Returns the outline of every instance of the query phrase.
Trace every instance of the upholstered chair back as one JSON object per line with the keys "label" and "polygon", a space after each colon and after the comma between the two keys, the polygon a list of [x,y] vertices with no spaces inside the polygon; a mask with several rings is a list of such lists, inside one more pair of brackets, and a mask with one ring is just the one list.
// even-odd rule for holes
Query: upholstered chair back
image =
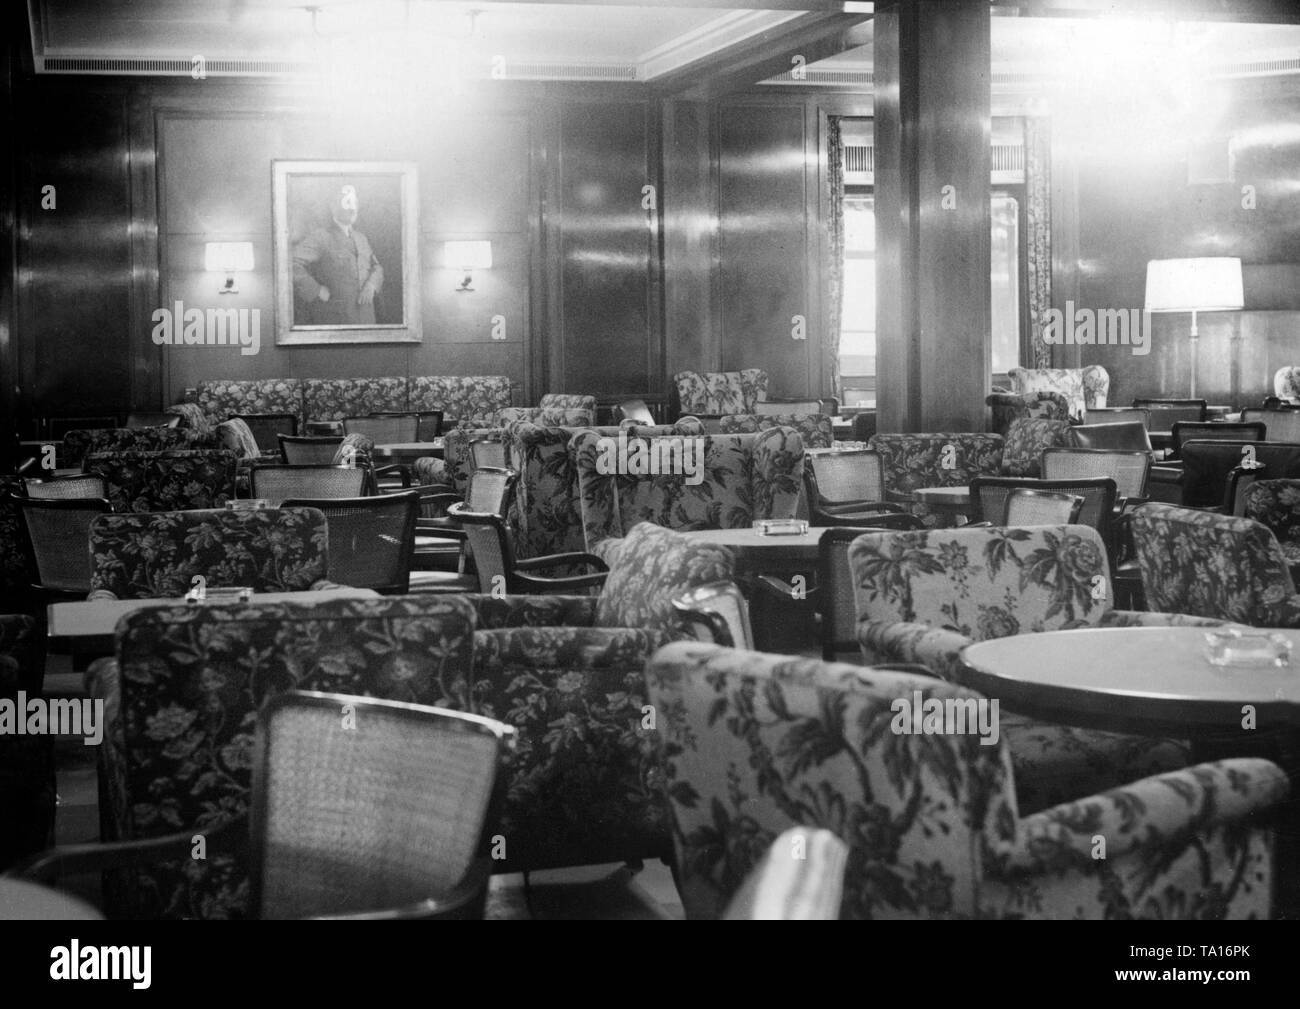
{"label": "upholstered chair back", "polygon": [[661,648],[646,666],[649,700],[663,720],[658,735],[666,789],[672,810],[681,896],[689,918],[717,918],[779,834],[794,825],[826,826],[850,844],[841,916],[851,918],[976,917],[984,859],[1013,848],[1018,817],[1010,762],[1004,744],[982,745],[976,733],[897,734],[895,702],[956,702],[973,707],[979,695],[931,677],[682,642]]}
{"label": "upholstered chair back", "polygon": [[1107,406],[1110,381],[1109,375],[1105,368],[1099,365],[1090,365],[1082,368],[1058,369],[1051,368],[1039,369],[1014,368],[1009,370],[1008,375],[1013,384],[1013,391],[1017,393],[1058,392],[1064,395],[1069,403],[1071,419],[1078,421],[1083,419],[1088,408]]}
{"label": "upholstered chair back", "polygon": [[547,393],[543,395],[538,403],[540,408],[577,409],[589,411],[593,419],[587,426],[593,425],[597,404],[596,397],[591,395]]}
{"label": "upholstered chair back", "polygon": [[905,496],[918,488],[940,486],[963,486],[979,475],[993,476],[1000,474],[1005,440],[999,435],[988,433],[949,433],[884,433],[873,435],[868,446],[880,454],[884,469],[886,491],[891,494]]}
{"label": "upholstered chair back", "polygon": [[[801,436],[791,428],[779,427],[755,434],[649,437],[621,432],[618,438],[607,438],[590,431],[577,434],[570,444],[579,478],[579,495],[586,549],[591,550],[605,537],[622,537],[635,523],[648,521],[674,529],[742,528],[761,518],[794,518],[799,505],[804,452]],[[646,460],[646,472],[641,472],[637,459]]]}
{"label": "upholstered chair back", "polygon": [[717,415],[735,413],[755,413],[755,403],[767,396],[768,374],[757,368],[731,372],[681,372],[673,376],[673,393],[677,410],[672,416],[687,414],[700,415]]}
{"label": "upholstered chair back", "polygon": [[1102,539],[1094,528],[1078,525],[1061,526],[956,528],[918,532],[867,533],[855,540],[848,550],[860,623],[913,623],[954,630],[976,642],[1010,635],[1096,625],[1111,607],[1108,558]]}
{"label": "upholstered chair back", "polygon": [[1285,556],[1276,538],[1265,525],[1250,519],[1155,503],[1140,507],[1132,516],[1133,539],[1147,603],[1150,609],[1237,621],[1257,626],[1300,626],[1300,605]]}
{"label": "upholstered chair back", "polygon": [[831,416],[826,413],[781,414],[732,414],[723,416],[719,422],[719,432],[724,434],[741,433],[753,433],[777,427],[787,427],[798,431],[803,441],[804,449],[833,447],[834,435]]}
{"label": "upholstered chair back", "polygon": [[104,514],[92,522],[90,530],[91,574],[91,598],[181,598],[192,589],[195,576],[202,576],[207,588],[247,586],[258,592],[304,591],[326,577],[328,542],[325,515],[312,507],[247,511],[219,509],[135,514]]}
{"label": "upholstered chair back", "polygon": [[89,454],[84,461],[84,472],[100,475],[105,480],[106,496],[115,512],[151,512],[222,507],[234,494],[237,460],[235,453],[228,450],[165,450],[161,451],[115,451]]}

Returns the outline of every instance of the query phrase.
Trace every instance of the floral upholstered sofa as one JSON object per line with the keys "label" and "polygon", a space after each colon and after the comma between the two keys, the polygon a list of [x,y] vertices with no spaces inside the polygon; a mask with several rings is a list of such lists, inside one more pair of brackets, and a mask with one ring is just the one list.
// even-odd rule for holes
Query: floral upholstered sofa
{"label": "floral upholstered sofa", "polygon": [[578,432],[569,444],[579,480],[579,499],[586,550],[591,553],[603,539],[622,536],[636,523],[649,522],[677,530],[745,528],[758,518],[795,518],[799,506],[804,462],[804,446],[798,431],[780,426],[757,434],[646,437],[636,433],[626,439],[627,453],[638,451],[633,442],[640,441],[648,456],[661,458],[680,447],[684,464],[687,451],[702,450],[697,484],[692,474],[677,472],[641,475],[606,472],[610,450],[621,451],[622,439],[610,439],[594,431]]}
{"label": "floral upholstered sofa", "polygon": [[200,381],[192,398],[213,425],[234,414],[267,413],[291,414],[297,418],[300,431],[308,422],[337,420],[351,416],[363,416],[374,412],[443,411],[446,420],[482,424],[494,420],[497,411],[512,405],[512,388],[509,376],[403,376],[327,379],[272,379]]}
{"label": "floral upholstered sofa", "polygon": [[[1016,800],[1020,779],[1004,736],[990,746],[976,733],[899,734],[892,730],[898,699],[978,704],[979,694],[921,675],[734,650],[691,641],[668,645],[654,655],[645,671],[649,701],[661,715],[659,740],[664,787],[671,804],[680,893],[688,918],[717,918],[781,832],[795,826],[828,829],[849,847],[840,916],[849,919],[1229,919],[1269,917],[1277,859],[1269,816],[1288,793],[1287,777],[1278,765],[1263,759],[1232,759],[1117,783],[1118,787],[1026,815]],[[1096,836],[1107,838],[1106,858],[1096,858]]]}

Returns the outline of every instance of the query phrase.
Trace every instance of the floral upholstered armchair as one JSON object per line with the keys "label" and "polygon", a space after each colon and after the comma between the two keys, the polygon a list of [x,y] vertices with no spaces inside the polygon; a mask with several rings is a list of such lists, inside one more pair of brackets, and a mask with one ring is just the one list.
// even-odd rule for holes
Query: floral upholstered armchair
{"label": "floral upholstered armchair", "polygon": [[1133,512],[1132,535],[1144,592],[1148,606],[1261,627],[1300,628],[1300,603],[1284,551],[1269,528],[1259,521],[1152,502]]}
{"label": "floral upholstered armchair", "polygon": [[[55,780],[54,737],[47,734],[18,734],[11,729],[0,733],[0,872],[18,860],[34,854],[52,843],[56,803]],[[0,700],[16,706],[19,702],[18,692],[23,690],[30,699],[40,695],[44,671],[32,616],[3,614],[0,618]],[[18,713],[20,718],[26,718],[26,711]]]}
{"label": "floral upholstered armchair", "polygon": [[1274,391],[1276,396],[1285,401],[1295,403],[1300,402],[1300,366],[1285,366],[1278,369],[1274,377]]}
{"label": "floral upholstered armchair", "polygon": [[1244,492],[1244,517],[1255,520],[1267,527],[1277,540],[1294,578],[1300,567],[1300,480],[1295,479],[1255,480]]}
{"label": "floral upholstered armchair", "polygon": [[538,406],[540,407],[509,407],[498,411],[496,422],[498,427],[507,428],[514,424],[526,422],[546,426],[559,426],[584,428],[593,426],[595,421],[595,410],[583,407]]}
{"label": "floral upholstered armchair", "polygon": [[301,591],[332,586],[325,581],[327,568],[327,527],[324,514],[316,508],[284,508],[253,511],[195,510],[141,514],[105,514],[92,521],[89,538],[92,564],[90,599],[181,598],[191,590],[194,576],[202,575],[208,588],[247,586],[258,592]]}
{"label": "floral upholstered armchair", "polygon": [[727,548],[692,543],[668,529],[642,522],[606,551],[609,572],[599,596],[470,596],[478,608],[474,685],[478,713],[512,724],[519,732],[501,825],[508,842],[502,871],[669,856],[671,850],[654,750],[655,729],[646,722],[643,668],[647,657],[662,644],[683,636],[671,601],[692,587],[732,579],[734,559]]}
{"label": "floral upholstered armchair", "polygon": [[[460,597],[430,595],[329,601],[311,605],[254,603],[238,607],[176,606],[135,611],[118,626],[115,658],[96,661],[87,675],[90,696],[105,700],[106,730],[100,751],[102,840],[113,841],[159,837],[182,831],[209,834],[247,814],[256,714],[266,699],[288,690],[314,690],[467,710],[473,707],[470,693],[474,617],[472,605]],[[220,852],[214,839],[206,859],[120,872],[105,881],[109,916],[156,918],[229,918],[251,914],[246,857],[235,847]]]}
{"label": "floral upholstered armchair", "polygon": [[1013,384],[1012,393],[1058,392],[1065,396],[1068,402],[1071,420],[1082,421],[1088,408],[1101,408],[1107,406],[1110,380],[1107,370],[1100,365],[1090,365],[1082,368],[1050,368],[1038,369],[1012,368],[1007,373]]}
{"label": "floral upholstered armchair", "polygon": [[735,413],[755,413],[755,404],[766,397],[769,376],[761,369],[745,369],[737,372],[701,372],[685,371],[674,375],[670,392],[670,418],[683,415],[712,416]]}
{"label": "floral upholstered armchair", "polygon": [[[728,649],[695,642],[672,644],[658,651],[645,668],[649,700],[661,717],[658,733],[665,790],[670,798],[680,891],[688,918],[717,918],[779,834],[796,825],[830,830],[848,846],[841,918],[1232,919],[1269,916],[1274,869],[1273,838],[1263,819],[1288,793],[1286,773],[1266,759],[1232,759],[1122,783],[1117,788],[1025,816],[1017,803],[1017,780],[1004,738],[989,746],[975,733],[900,734],[890,728],[898,719],[896,700],[980,701],[979,694],[924,676]],[[1106,858],[1094,857],[1097,836],[1106,839]]]}
{"label": "floral upholstered armchair", "polygon": [[238,457],[230,450],[164,450],[160,451],[118,451],[93,453],[84,460],[84,472],[100,475],[105,480],[106,496],[114,512],[152,512],[223,507],[228,499],[234,496]]}
{"label": "floral upholstered armchair", "polygon": [[777,427],[788,427],[799,432],[805,449],[832,447],[835,442],[831,415],[819,414],[732,414],[723,416],[719,422],[719,432],[724,434],[739,433],[754,433]]}
{"label": "floral upholstered armchair", "polygon": [[[569,451],[569,443],[579,430],[569,427],[544,426],[525,422],[513,426],[506,432],[511,463],[520,475],[516,488],[516,507],[511,513],[516,555],[521,558],[585,551],[585,544],[579,500],[579,482],[575,459]],[[703,436],[703,427],[696,418],[686,417],[672,425],[633,428],[637,434],[648,436],[670,435]],[[617,437],[619,428],[604,427],[593,429],[599,436]]]}
{"label": "floral upholstered armchair", "polygon": [[[639,475],[610,472],[609,454],[625,442],[587,431],[575,434],[570,445],[579,479],[579,500],[587,552],[606,537],[621,537],[638,522],[651,522],[674,529],[689,530],[748,527],[755,519],[795,517],[800,500],[804,447],[799,433],[790,428],[780,427],[753,434],[643,437],[639,430],[626,438],[628,456],[643,449],[647,457],[663,458],[680,449],[682,460],[703,445],[698,477],[685,471]],[[686,465],[667,468],[684,470]]]}
{"label": "floral upholstered armchair", "polygon": [[[1217,621],[1164,613],[1140,613],[1113,609],[1108,557],[1099,534],[1092,527],[1076,526],[1001,527],[863,534],[848,549],[858,616],[858,640],[867,663],[916,662],[947,681],[962,682],[961,652],[970,643],[1021,634],[1101,626],[1217,625]],[[1115,734],[1047,723],[1004,713],[1001,721],[1021,787],[1020,808],[1034,810],[1152,773],[1186,766],[1190,748],[1182,741]]]}
{"label": "floral upholstered armchair", "polygon": [[908,505],[908,510],[931,526],[938,521],[926,505],[912,501],[912,492],[919,488],[969,485],[975,476],[998,476],[1001,472],[1005,440],[1000,435],[989,433],[886,433],[873,435],[867,446],[881,455],[887,500]]}
{"label": "floral upholstered armchair", "polygon": [[992,431],[1005,436],[1013,419],[1036,419],[1069,420],[1069,403],[1065,396],[1057,392],[1011,393],[1007,392],[994,392],[987,396],[985,402],[992,410]]}

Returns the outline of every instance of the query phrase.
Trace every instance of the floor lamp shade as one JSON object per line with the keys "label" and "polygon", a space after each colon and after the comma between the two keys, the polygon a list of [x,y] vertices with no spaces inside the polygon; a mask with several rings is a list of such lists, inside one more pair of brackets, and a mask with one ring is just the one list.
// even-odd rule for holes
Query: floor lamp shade
{"label": "floor lamp shade", "polygon": [[1197,358],[1197,342],[1198,334],[1196,316],[1197,312],[1241,310],[1244,306],[1241,259],[1231,257],[1207,257],[1150,261],[1147,266],[1145,309],[1149,312],[1187,312],[1191,314],[1191,397],[1196,398]]}

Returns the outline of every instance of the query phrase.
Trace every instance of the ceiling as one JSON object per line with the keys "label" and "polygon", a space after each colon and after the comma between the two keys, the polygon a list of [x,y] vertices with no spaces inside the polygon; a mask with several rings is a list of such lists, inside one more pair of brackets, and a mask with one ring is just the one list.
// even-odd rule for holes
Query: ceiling
{"label": "ceiling", "polygon": [[[566,3],[439,0],[28,0],[37,72],[187,75],[196,56],[203,56],[211,76],[296,75],[326,66],[357,74],[373,68],[454,66],[464,76],[543,80],[606,80],[689,86],[693,78],[727,62],[745,63],[751,74],[728,77],[728,86],[759,82],[788,87],[835,85],[867,91],[872,85],[871,4],[827,0],[747,0],[750,10],[723,7],[724,0],[610,0],[609,4],[579,0]],[[994,89],[1080,74],[1085,64],[1095,76],[1111,65],[1194,67],[1198,73],[1300,74],[1300,25],[1174,21],[1158,18],[994,16],[991,24]],[[797,79],[781,70],[791,65],[789,54],[807,52],[808,73]],[[1021,0],[1053,13],[1068,0]],[[1003,5],[994,14],[1019,15],[1020,9]]]}

